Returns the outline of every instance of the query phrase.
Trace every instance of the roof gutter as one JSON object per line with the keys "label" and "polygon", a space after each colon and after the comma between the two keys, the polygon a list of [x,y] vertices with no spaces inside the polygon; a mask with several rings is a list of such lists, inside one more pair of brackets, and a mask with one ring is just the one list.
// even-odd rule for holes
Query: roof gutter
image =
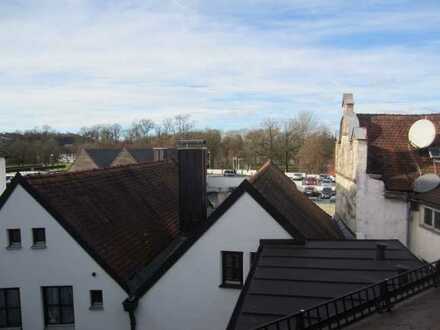
{"label": "roof gutter", "polygon": [[130,330],[136,330],[136,319],[135,312],[137,308],[138,304],[138,298],[134,296],[131,295],[122,302],[124,310],[125,311],[129,313],[130,323]]}
{"label": "roof gutter", "polygon": [[400,200],[406,202],[408,202],[409,198],[409,196],[407,192],[399,191],[395,191],[385,190],[384,194],[385,198],[389,199]]}

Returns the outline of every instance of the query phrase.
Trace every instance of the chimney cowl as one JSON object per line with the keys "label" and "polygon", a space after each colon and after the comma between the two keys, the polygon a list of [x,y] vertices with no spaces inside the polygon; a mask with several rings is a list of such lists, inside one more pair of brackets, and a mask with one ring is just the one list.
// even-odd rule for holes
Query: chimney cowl
{"label": "chimney cowl", "polygon": [[181,139],[176,141],[176,146],[178,150],[187,149],[205,149],[206,147],[206,140],[200,139]]}
{"label": "chimney cowl", "polygon": [[386,252],[387,245],[382,243],[377,243],[376,246],[376,260],[384,260],[386,259],[385,254],[385,250]]}

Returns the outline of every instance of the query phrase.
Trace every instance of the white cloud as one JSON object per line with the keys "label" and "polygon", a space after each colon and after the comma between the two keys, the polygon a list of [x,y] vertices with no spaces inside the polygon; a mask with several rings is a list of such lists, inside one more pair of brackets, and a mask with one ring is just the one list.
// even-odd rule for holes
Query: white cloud
{"label": "white cloud", "polygon": [[[322,115],[323,120],[335,125],[339,117],[339,101],[343,91],[354,91],[360,111],[399,111],[435,109],[440,102],[435,96],[435,86],[439,86],[438,45],[433,43],[415,48],[404,43],[397,45],[372,47],[339,47],[320,43],[320,38],[335,37],[373,30],[395,32],[400,27],[406,31],[421,30],[416,21],[422,21],[425,30],[438,21],[423,8],[415,13],[398,12],[387,22],[385,13],[360,13],[334,18],[324,16],[318,20],[286,18],[280,23],[263,29],[257,26],[261,22],[230,19],[216,16],[196,1],[150,1],[139,6],[133,1],[106,3],[83,1],[68,1],[62,5],[47,1],[24,5],[20,10],[9,9],[9,15],[0,18],[0,126],[4,130],[47,124],[57,128],[72,129],[91,124],[117,122],[127,124],[136,118],[147,117],[157,120],[180,113],[190,113],[201,127],[212,126],[238,127],[251,125],[264,116],[286,116],[302,110],[312,110]],[[317,11],[324,2],[316,1],[308,5],[303,1],[293,4],[301,10]],[[266,2],[261,5],[293,9],[290,1]],[[244,8],[253,9],[248,2],[236,10],[241,14]],[[338,9],[334,3],[324,9],[334,12]]]}

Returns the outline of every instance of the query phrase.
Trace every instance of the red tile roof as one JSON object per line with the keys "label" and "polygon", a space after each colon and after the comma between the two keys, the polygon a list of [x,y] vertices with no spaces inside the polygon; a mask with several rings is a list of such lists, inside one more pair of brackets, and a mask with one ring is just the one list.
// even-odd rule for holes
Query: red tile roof
{"label": "red tile roof", "polygon": [[419,119],[430,119],[434,124],[438,134],[432,146],[440,146],[440,114],[416,115],[376,114],[357,114],[361,127],[367,128],[368,150],[367,173],[381,175],[387,190],[398,191],[412,191],[413,181],[421,174],[434,173],[435,169],[427,149],[421,150],[417,150],[410,146],[408,139],[408,132],[412,124]]}
{"label": "red tile roof", "polygon": [[412,196],[412,200],[435,208],[440,209],[440,187],[438,187],[430,191],[422,193],[416,193]]}
{"label": "red tile roof", "polygon": [[127,290],[129,279],[149,263],[178,236],[178,174],[176,162],[166,161],[124,166],[107,169],[39,176],[22,177],[22,182],[31,192],[54,216],[66,230],[72,234],[88,252],[98,260],[103,268],[107,271]]}

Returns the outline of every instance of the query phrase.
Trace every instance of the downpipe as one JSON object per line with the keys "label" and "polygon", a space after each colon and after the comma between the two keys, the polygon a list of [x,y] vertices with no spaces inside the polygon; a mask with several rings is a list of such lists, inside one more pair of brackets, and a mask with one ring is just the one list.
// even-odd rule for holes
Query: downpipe
{"label": "downpipe", "polygon": [[130,321],[130,330],[136,330],[136,319],[135,312],[137,308],[138,304],[138,298],[134,296],[129,296],[128,298],[124,300],[123,305],[124,311],[128,312]]}

